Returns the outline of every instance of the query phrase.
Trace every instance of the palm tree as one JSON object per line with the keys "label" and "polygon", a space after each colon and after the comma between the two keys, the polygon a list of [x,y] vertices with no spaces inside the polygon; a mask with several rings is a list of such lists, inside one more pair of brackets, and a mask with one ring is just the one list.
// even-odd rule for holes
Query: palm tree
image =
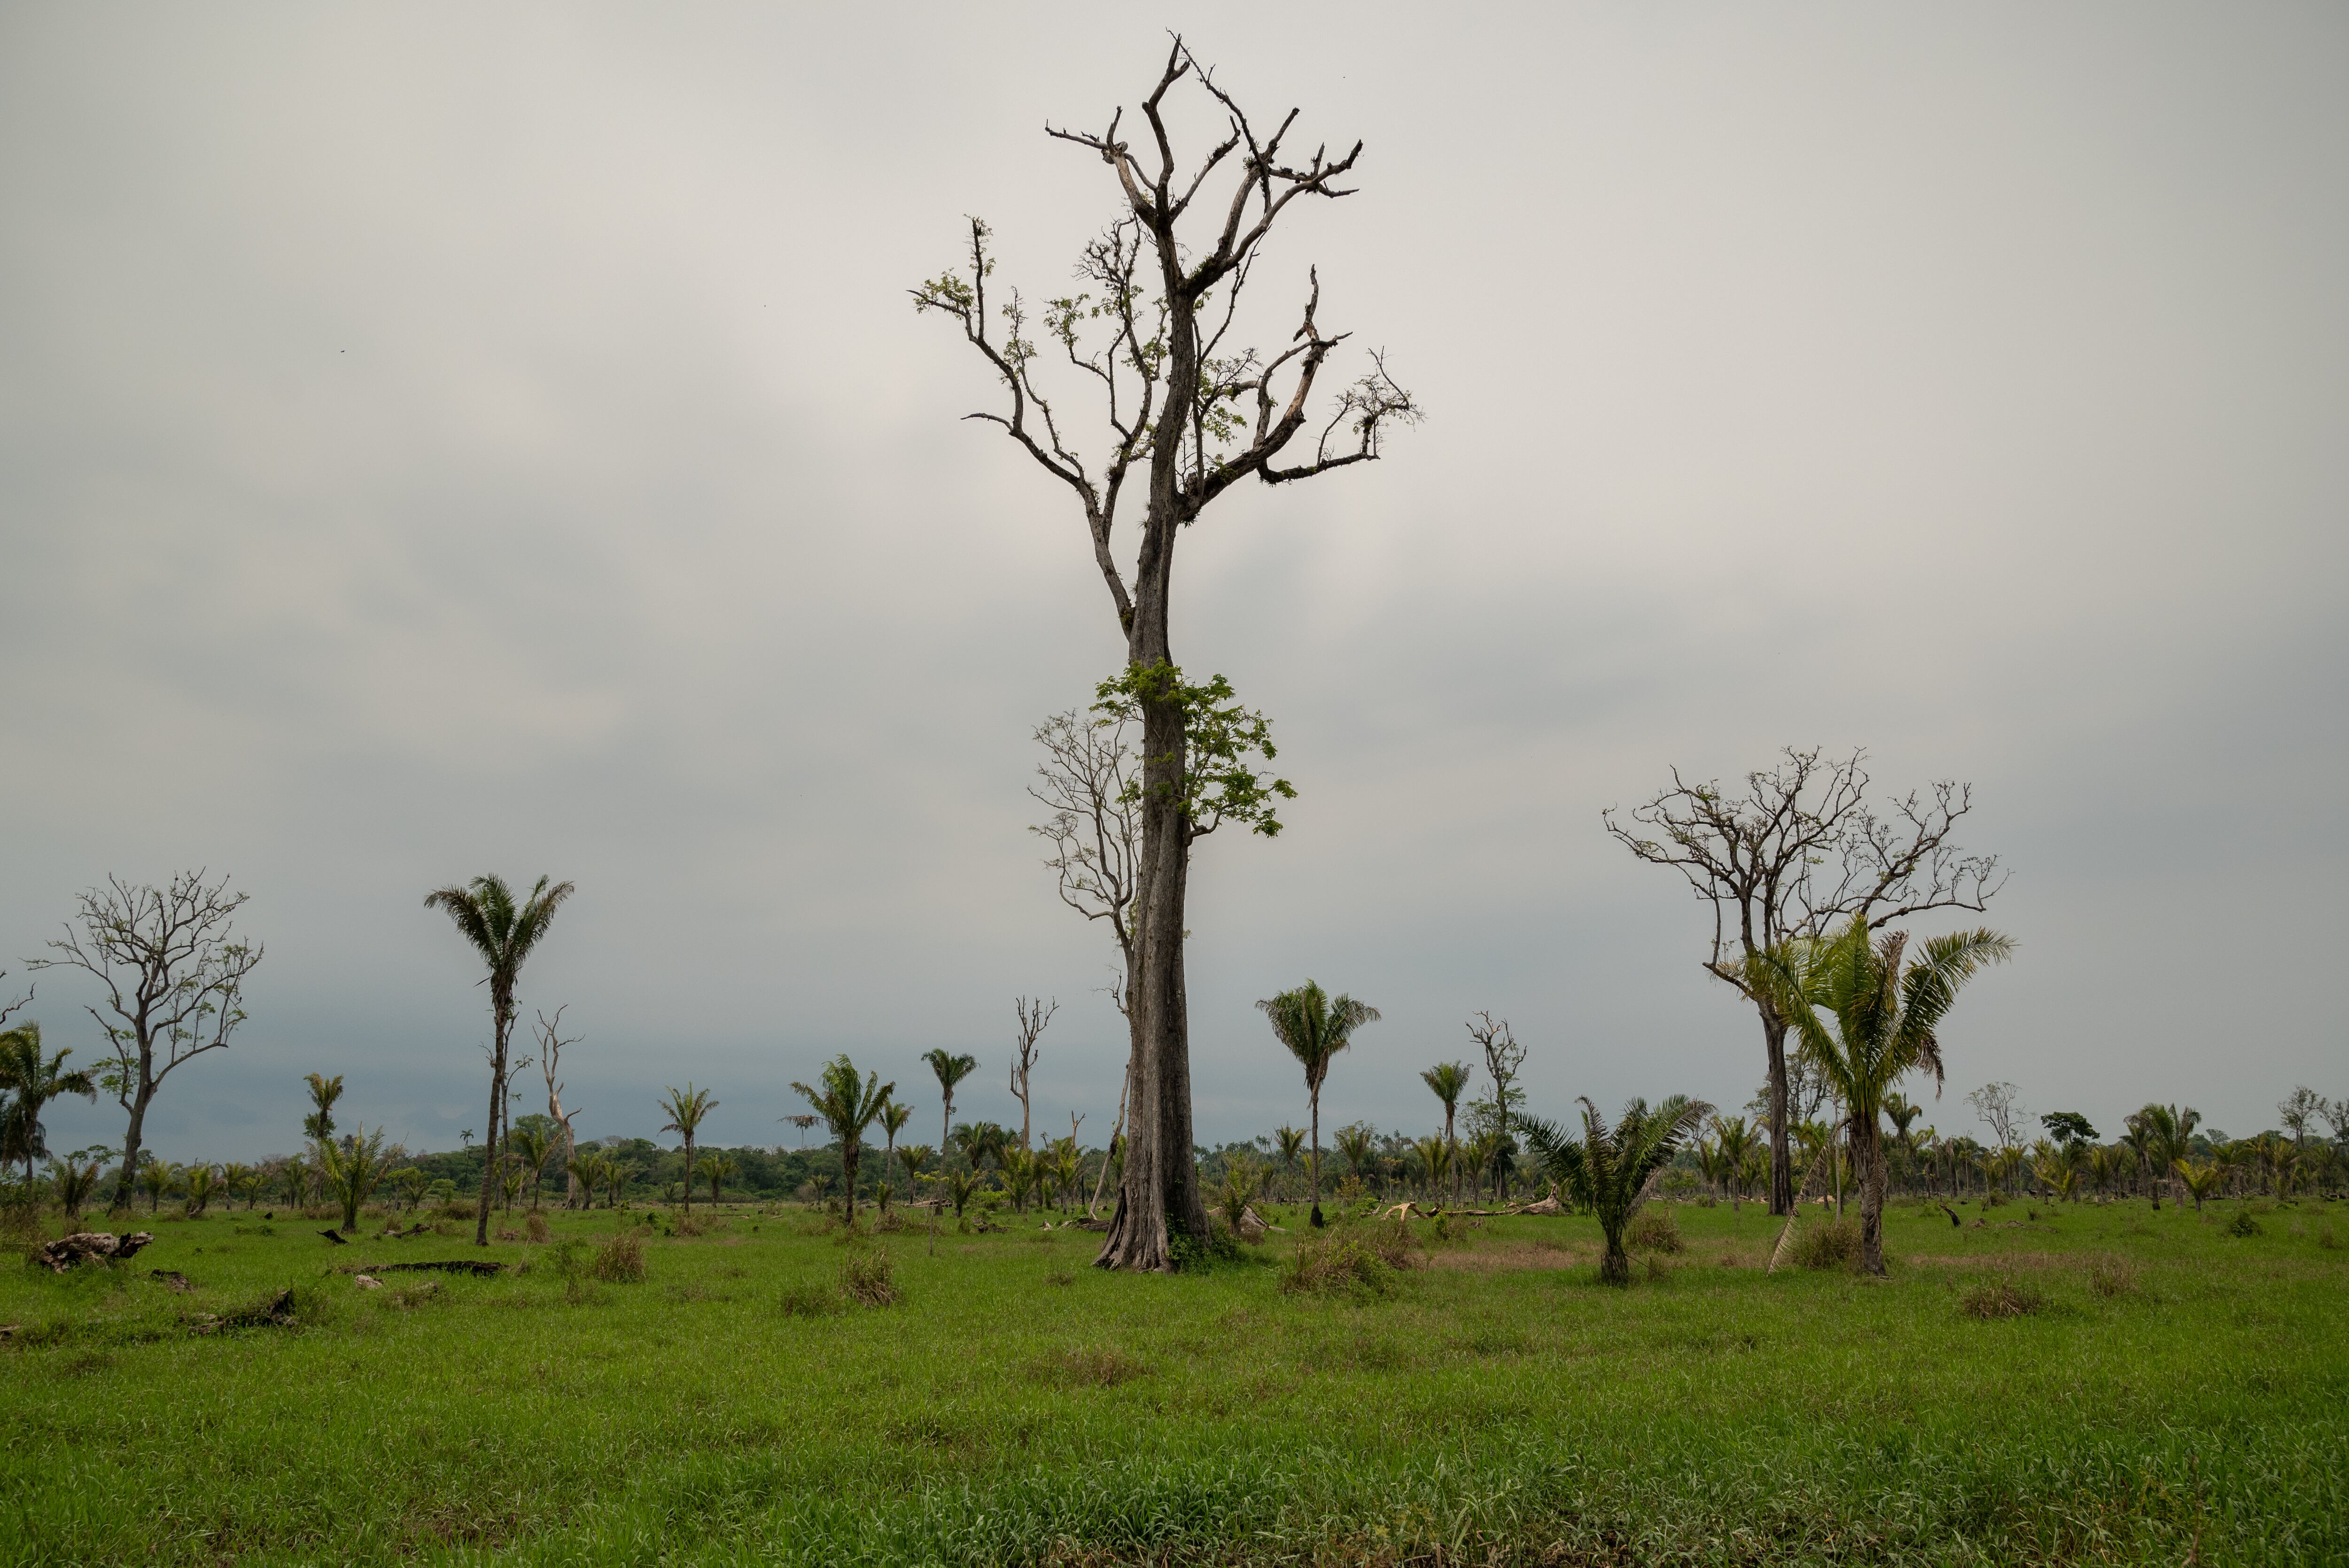
{"label": "palm tree", "polygon": [[942,1048],[934,1048],[925,1054],[922,1059],[931,1068],[941,1088],[943,1102],[941,1148],[952,1146],[951,1133],[955,1087],[978,1068],[978,1062],[974,1054],[955,1055]]}
{"label": "palm tree", "polygon": [[1275,1135],[1279,1161],[1284,1173],[1293,1176],[1295,1168],[1302,1153],[1307,1137],[1306,1130],[1284,1125],[1276,1130]]}
{"label": "palm tree", "polygon": [[301,1157],[288,1157],[278,1166],[276,1174],[283,1186],[288,1205],[296,1210],[306,1207],[309,1189],[310,1168]]}
{"label": "palm tree", "polygon": [[1742,1212],[1742,1195],[1753,1151],[1758,1145],[1751,1123],[1742,1115],[1733,1119],[1713,1117],[1712,1123],[1716,1144],[1723,1156],[1733,1202],[1733,1215]]}
{"label": "palm tree", "polygon": [[[1458,1175],[1466,1174],[1470,1186],[1471,1203],[1482,1201],[1482,1181],[1497,1174],[1495,1169],[1503,1155],[1506,1135],[1498,1125],[1485,1127],[1464,1146],[1454,1146],[1455,1188]],[[1495,1179],[1496,1192],[1500,1184]]]}
{"label": "palm tree", "polygon": [[159,1212],[160,1198],[171,1191],[180,1174],[176,1166],[150,1157],[143,1163],[138,1176],[139,1184],[150,1197],[150,1214]]}
{"label": "palm tree", "polygon": [[1936,1030],[1953,1006],[1959,991],[1985,964],[2006,961],[2015,950],[2013,939],[1984,928],[1929,938],[1915,962],[1904,962],[1909,935],[1896,932],[1877,938],[1865,919],[1855,918],[1841,930],[1818,938],[1799,938],[1752,955],[1747,977],[1799,1033],[1802,1056],[1824,1077],[1847,1115],[1851,1156],[1861,1187],[1861,1263],[1868,1274],[1884,1274],[1881,1230],[1887,1173],[1880,1136],[1885,1095],[1909,1071],[1930,1071],[1939,1086],[1943,1075]]}
{"label": "palm tree", "polygon": [[657,1102],[657,1109],[666,1111],[670,1119],[659,1130],[678,1132],[684,1144],[684,1199],[686,1214],[690,1217],[695,1143],[698,1128],[718,1103],[708,1090],[697,1090],[690,1081],[683,1091],[668,1086],[663,1099]]}
{"label": "palm tree", "polygon": [[634,1172],[633,1167],[615,1155],[606,1153],[600,1161],[599,1167],[605,1191],[608,1208],[617,1211]]}
{"label": "palm tree", "polygon": [[2204,1199],[2217,1195],[2227,1175],[2224,1168],[2213,1161],[2179,1158],[2174,1161],[2173,1167],[2194,1202],[2197,1214],[2201,1214]]}
{"label": "palm tree", "polygon": [[894,1094],[895,1084],[880,1085],[876,1073],[867,1073],[860,1088],[857,1072],[846,1055],[838,1055],[820,1072],[821,1091],[796,1081],[790,1086],[803,1097],[840,1142],[849,1222],[853,1227],[855,1218],[856,1178],[863,1137]]}
{"label": "palm tree", "polygon": [[580,1150],[565,1164],[566,1174],[576,1181],[585,1193],[585,1207],[592,1209],[595,1193],[604,1184],[606,1158],[595,1150]]}
{"label": "palm tree", "polygon": [[730,1155],[721,1152],[710,1158],[705,1164],[705,1172],[711,1184],[710,1202],[714,1207],[721,1201],[723,1182],[737,1174],[739,1167]]}
{"label": "palm tree", "polygon": [[1695,1146],[1694,1152],[1701,1176],[1714,1192],[1723,1191],[1732,1164],[1716,1140],[1701,1138]]}
{"label": "palm tree", "polygon": [[51,1184],[53,1194],[61,1210],[70,1219],[78,1220],[90,1195],[94,1191],[102,1169],[101,1163],[94,1159],[84,1162],[72,1154],[50,1158]]}
{"label": "palm tree", "polygon": [[570,882],[551,885],[548,877],[541,876],[528,897],[517,905],[511,888],[497,875],[475,876],[467,886],[448,886],[426,894],[425,906],[442,908],[486,964],[491,992],[494,1044],[485,1161],[478,1212],[476,1245],[486,1246],[507,1075],[508,1050],[515,1012],[514,992],[520,970],[546,931],[556,910],[575,890]]}
{"label": "palm tree", "polygon": [[1611,1130],[1588,1098],[1581,1099],[1583,1131],[1578,1142],[1553,1123],[1527,1117],[1518,1122],[1543,1172],[1566,1189],[1578,1207],[1590,1207],[1599,1221],[1607,1247],[1599,1271],[1602,1283],[1628,1286],[1630,1264],[1621,1238],[1642,1200],[1648,1179],[1672,1161],[1684,1140],[1695,1134],[1713,1107],[1676,1094],[1651,1109],[1642,1099],[1630,1100]]}
{"label": "palm tree", "polygon": [[336,1129],[331,1108],[343,1093],[344,1078],[340,1074],[330,1078],[313,1071],[305,1077],[314,1105],[314,1111],[304,1119],[304,1134],[311,1142],[323,1143],[330,1140]]}
{"label": "palm tree", "polygon": [[358,1212],[388,1172],[398,1150],[387,1154],[383,1147],[383,1133],[380,1128],[369,1134],[363,1127],[339,1140],[322,1142],[317,1146],[319,1165],[327,1192],[338,1202],[342,1210],[341,1230],[347,1234],[357,1231]]}
{"label": "palm tree", "polygon": [[1474,1070],[1465,1063],[1454,1061],[1440,1063],[1420,1074],[1423,1080],[1444,1106],[1444,1140],[1456,1157],[1457,1146],[1454,1135],[1454,1113],[1457,1101],[1464,1092]]}
{"label": "palm tree", "polygon": [[1339,1130],[1333,1140],[1339,1152],[1348,1162],[1348,1174],[1358,1181],[1362,1180],[1375,1157],[1376,1134],[1368,1125],[1358,1122]]}
{"label": "palm tree", "polygon": [[880,1189],[882,1206],[885,1209],[890,1199],[892,1188],[892,1175],[896,1139],[910,1119],[911,1109],[894,1100],[883,1108],[879,1121],[885,1131],[885,1155]]}
{"label": "palm tree", "polygon": [[1218,1192],[1219,1211],[1235,1241],[1242,1240],[1242,1224],[1250,1201],[1264,1173],[1251,1157],[1242,1154],[1226,1162]]}
{"label": "palm tree", "polygon": [[554,1150],[553,1137],[547,1128],[542,1125],[525,1125],[512,1134],[510,1140],[510,1149],[519,1161],[522,1171],[527,1173],[531,1194],[531,1207],[534,1212],[541,1207],[541,1191],[543,1168]]}
{"label": "palm tree", "polygon": [[0,1114],[0,1161],[22,1161],[28,1188],[34,1180],[34,1161],[47,1155],[42,1115],[50,1101],[72,1093],[95,1101],[98,1086],[91,1073],[65,1068],[70,1047],[45,1057],[39,1023],[29,1021],[0,1032],[0,1089],[10,1096]]}
{"label": "palm tree", "polygon": [[213,1166],[206,1162],[199,1162],[186,1167],[181,1175],[187,1196],[184,1212],[192,1217],[203,1214],[217,1183],[217,1173]]}
{"label": "palm tree", "polygon": [[1310,1223],[1317,1228],[1324,1223],[1319,1203],[1319,1096],[1331,1059],[1349,1045],[1356,1029],[1381,1017],[1377,1010],[1345,995],[1330,997],[1310,978],[1304,985],[1256,1004],[1268,1016],[1276,1037],[1303,1066],[1310,1109],[1310,1181],[1312,1199]]}
{"label": "palm tree", "polygon": [[1452,1165],[1453,1149],[1441,1135],[1432,1135],[1413,1141],[1411,1151],[1418,1164],[1425,1185],[1423,1190],[1433,1198],[1445,1183]]}
{"label": "palm tree", "polygon": [[917,1191],[926,1171],[936,1156],[936,1150],[929,1146],[917,1144],[898,1147],[895,1150],[896,1161],[905,1172],[910,1189]]}
{"label": "palm tree", "polygon": [[980,1190],[982,1183],[975,1170],[945,1171],[942,1181],[947,1199],[952,1204],[958,1220],[963,1217],[967,1205]]}

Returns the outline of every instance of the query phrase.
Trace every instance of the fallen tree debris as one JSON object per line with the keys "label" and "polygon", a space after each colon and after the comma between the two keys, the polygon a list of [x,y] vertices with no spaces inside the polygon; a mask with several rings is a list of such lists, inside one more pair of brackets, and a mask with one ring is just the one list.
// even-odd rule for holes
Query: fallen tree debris
{"label": "fallen tree debris", "polygon": [[154,1240],[152,1233],[142,1232],[127,1236],[102,1233],[78,1233],[45,1244],[38,1254],[39,1261],[59,1274],[82,1263],[93,1260],[126,1261]]}
{"label": "fallen tree debris", "polygon": [[357,1265],[357,1271],[365,1275],[379,1275],[390,1273],[427,1271],[482,1276],[492,1276],[503,1272],[508,1265],[493,1261],[460,1259]]}
{"label": "fallen tree debris", "polygon": [[174,1292],[185,1293],[192,1288],[191,1282],[185,1274],[177,1271],[155,1269],[150,1271],[150,1278],[166,1285]]}

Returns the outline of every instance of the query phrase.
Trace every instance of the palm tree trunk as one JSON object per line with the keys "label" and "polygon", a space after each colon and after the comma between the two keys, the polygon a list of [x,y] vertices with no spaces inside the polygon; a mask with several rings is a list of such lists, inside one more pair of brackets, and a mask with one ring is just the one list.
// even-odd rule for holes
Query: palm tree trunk
{"label": "palm tree trunk", "polygon": [[1317,1229],[1324,1225],[1324,1219],[1320,1206],[1319,1150],[1318,1130],[1318,1085],[1309,1093],[1309,1119],[1311,1127],[1310,1181],[1311,1189],[1311,1202],[1310,1224]]}
{"label": "palm tree trunk", "polygon": [[1856,1113],[1850,1124],[1850,1139],[1855,1175],[1860,1183],[1861,1233],[1861,1260],[1864,1272],[1879,1277],[1886,1274],[1882,1244],[1882,1221],[1887,1173],[1880,1139],[1872,1113],[1864,1120]]}
{"label": "palm tree trunk", "polygon": [[684,1206],[686,1217],[690,1218],[693,1190],[693,1170],[694,1140],[688,1133],[684,1139]]}
{"label": "palm tree trunk", "polygon": [[858,1163],[858,1140],[844,1137],[842,1141],[843,1175],[846,1192],[846,1213],[848,1225],[854,1229],[856,1214],[856,1181]]}
{"label": "palm tree trunk", "polygon": [[511,993],[502,987],[492,991],[494,1040],[493,1072],[487,1120],[484,1169],[477,1212],[476,1246],[488,1245],[489,1217],[492,1203],[499,1133],[498,1120],[506,1075],[511,1006]]}
{"label": "palm tree trunk", "polygon": [[1771,1146],[1770,1212],[1776,1217],[1792,1213],[1795,1199],[1788,1124],[1787,1088],[1785,1047],[1786,1026],[1766,1002],[1756,1000],[1764,1030],[1768,1068],[1768,1119]]}

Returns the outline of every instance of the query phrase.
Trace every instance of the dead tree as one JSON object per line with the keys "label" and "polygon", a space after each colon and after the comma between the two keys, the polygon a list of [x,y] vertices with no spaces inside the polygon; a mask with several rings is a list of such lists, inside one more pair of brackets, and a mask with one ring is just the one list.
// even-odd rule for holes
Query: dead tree
{"label": "dead tree", "polygon": [[[1219,820],[1277,831],[1271,798],[1292,792],[1256,778],[1247,754],[1269,749],[1262,720],[1237,708],[1224,683],[1185,684],[1168,638],[1173,562],[1179,533],[1235,484],[1291,482],[1377,458],[1386,427],[1416,419],[1419,408],[1372,353],[1369,371],[1316,410],[1313,396],[1326,362],[1348,337],[1318,325],[1319,274],[1309,271],[1305,300],[1283,346],[1263,356],[1234,335],[1250,276],[1268,234],[1302,198],[1341,198],[1361,145],[1333,160],[1324,146],[1300,160],[1284,150],[1297,111],[1267,137],[1177,38],[1142,112],[1149,137],[1140,152],[1120,137],[1122,108],[1100,133],[1046,128],[1049,136],[1091,150],[1114,175],[1123,213],[1081,253],[1078,291],[1050,299],[1038,318],[1016,291],[989,304],[988,228],[971,220],[967,263],[913,291],[917,308],[948,315],[1002,386],[1001,405],[969,417],[998,426],[1077,502],[1125,645],[1126,672],[1113,684],[1140,721],[1143,761],[1130,983],[1135,1073],[1120,1204],[1098,1261],[1102,1266],[1155,1270],[1171,1267],[1170,1233],[1206,1236],[1208,1225],[1193,1161],[1183,948],[1189,859],[1195,840]],[[1170,91],[1188,79],[1226,134],[1194,163],[1179,164],[1164,109]],[[1042,387],[1048,346],[1060,373],[1090,390],[1106,418],[1103,442],[1092,458]],[[1145,476],[1138,542],[1130,578],[1113,549],[1121,505],[1138,464]],[[1218,169],[1227,175],[1194,230],[1182,222]]]}
{"label": "dead tree", "polygon": [[1678,870],[1712,913],[1713,930],[1703,968],[1755,1006],[1767,1052],[1772,1213],[1785,1215],[1794,1204],[1785,1044],[1788,1025],[1746,978],[1751,956],[1795,936],[1820,934],[1830,923],[1858,917],[1875,926],[1935,908],[1981,911],[2004,882],[1995,857],[1969,854],[1951,841],[1957,825],[1971,809],[1971,785],[1944,780],[1891,801],[1881,815],[1868,804],[1864,748],[1840,759],[1789,746],[1775,767],[1746,775],[1744,795],[1731,796],[1717,780],[1691,785],[1673,769],[1672,786],[1630,810],[1627,827],[1610,808],[1601,815],[1608,832],[1640,860]]}
{"label": "dead tree", "polygon": [[[1495,1125],[1504,1140],[1507,1138],[1512,1100],[1523,1094],[1512,1087],[1521,1069],[1526,1050],[1515,1040],[1508,1019],[1495,1020],[1489,1011],[1480,1010],[1464,1026],[1478,1047],[1494,1084]],[[1496,1197],[1506,1197],[1506,1175],[1496,1157]]]}
{"label": "dead tree", "polygon": [[549,1117],[561,1130],[563,1140],[563,1161],[566,1175],[565,1207],[579,1207],[580,1187],[578,1174],[571,1169],[575,1160],[575,1137],[573,1120],[583,1108],[563,1109],[562,1098],[563,1084],[557,1078],[561,1052],[567,1047],[580,1042],[585,1037],[564,1037],[559,1035],[559,1026],[567,1003],[550,1020],[542,1011],[536,1015],[535,1033],[540,1050],[539,1059],[548,1093]]}
{"label": "dead tree", "polygon": [[1032,1002],[1023,995],[1016,999],[1015,1007],[1018,1023],[1015,1049],[1009,1071],[1009,1089],[1022,1106],[1021,1151],[1030,1150],[1031,1075],[1040,1035],[1057,1011],[1057,1000]]}
{"label": "dead tree", "polygon": [[144,1119],[166,1077],[195,1056],[225,1047],[246,1015],[241,1005],[243,985],[264,954],[262,945],[235,939],[233,918],[250,895],[227,892],[227,877],[208,883],[202,869],[175,874],[166,888],[129,884],[118,877],[80,895],[80,910],[62,938],[46,944],[57,956],[31,960],[29,968],[80,968],[104,987],[105,1002],[86,1007],[101,1029],[114,1057],[99,1070],[99,1081],[129,1112],[120,1173],[109,1203],[110,1212],[129,1208],[140,1161]]}

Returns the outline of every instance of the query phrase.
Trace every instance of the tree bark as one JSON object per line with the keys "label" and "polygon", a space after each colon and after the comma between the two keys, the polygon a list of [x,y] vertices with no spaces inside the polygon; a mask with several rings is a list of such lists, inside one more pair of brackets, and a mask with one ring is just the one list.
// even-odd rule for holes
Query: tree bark
{"label": "tree bark", "polygon": [[151,1089],[142,1088],[130,1108],[122,1162],[113,1195],[109,1206],[109,1214],[129,1212],[132,1207],[136,1174],[142,1147],[143,1119],[151,1094]]}
{"label": "tree bark", "polygon": [[1787,1085],[1785,1047],[1785,1025],[1765,1003],[1756,1000],[1764,1030],[1768,1066],[1769,1115],[1771,1150],[1770,1213],[1782,1217],[1792,1212],[1795,1200],[1788,1128]]}
{"label": "tree bark", "polygon": [[501,988],[493,992],[493,1076],[487,1119],[488,1126],[484,1169],[478,1208],[476,1245],[488,1245],[489,1221],[496,1168],[500,1116],[505,1086],[512,1006],[511,992]]}
{"label": "tree bark", "polygon": [[1311,1203],[1310,1224],[1317,1229],[1324,1225],[1324,1219],[1319,1204],[1320,1191],[1319,1151],[1318,1131],[1319,1093],[1317,1084],[1309,1095],[1309,1120],[1311,1129],[1310,1175]]}
{"label": "tree bark", "polygon": [[1873,1111],[1864,1118],[1856,1112],[1849,1120],[1848,1135],[1855,1172],[1860,1183],[1861,1236],[1861,1262],[1864,1272],[1879,1277],[1887,1274],[1882,1243],[1882,1220],[1887,1181],[1887,1170],[1879,1128]]}

